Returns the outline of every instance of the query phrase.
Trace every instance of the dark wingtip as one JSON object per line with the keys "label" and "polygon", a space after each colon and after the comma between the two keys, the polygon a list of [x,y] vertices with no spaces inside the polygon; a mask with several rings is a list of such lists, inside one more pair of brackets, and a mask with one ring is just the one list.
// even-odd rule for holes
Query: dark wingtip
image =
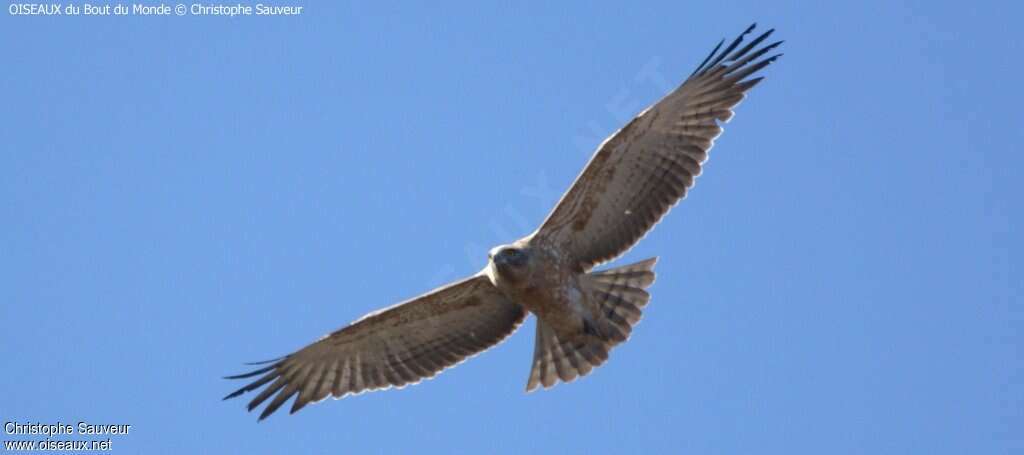
{"label": "dark wingtip", "polygon": [[702,62],[694,71],[690,76],[691,77],[702,71],[709,61],[713,58],[724,43],[726,39],[722,39],[707,56]]}
{"label": "dark wingtip", "polygon": [[258,422],[262,421],[271,415],[276,409],[277,408],[272,408],[268,406],[269,407],[265,408],[258,418]]}
{"label": "dark wingtip", "polygon": [[738,36],[715,58],[701,67],[702,69],[713,68],[727,59],[731,60],[737,58],[765,38],[771,34],[774,29],[770,30],[754,40],[751,44],[745,47],[734,55],[733,52],[755,28],[757,24],[756,22],[749,26]]}
{"label": "dark wingtip", "polygon": [[243,379],[253,377],[270,371],[278,365],[275,364],[249,372],[235,375],[227,376],[223,377],[223,379],[234,380],[239,379]]}
{"label": "dark wingtip", "polygon": [[288,356],[284,356],[280,357],[267,360],[251,362],[247,362],[243,364],[247,365],[261,365],[270,363],[278,361],[283,359]]}
{"label": "dark wingtip", "polygon": [[305,406],[311,402],[308,397],[304,399],[301,393],[300,393],[293,402],[293,404],[288,414],[294,414],[305,407]]}

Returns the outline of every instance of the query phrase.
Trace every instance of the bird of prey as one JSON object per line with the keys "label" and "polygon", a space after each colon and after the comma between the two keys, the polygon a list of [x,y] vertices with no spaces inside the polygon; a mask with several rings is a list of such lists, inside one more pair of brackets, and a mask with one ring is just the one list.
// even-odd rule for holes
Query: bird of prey
{"label": "bird of prey", "polygon": [[722,50],[723,40],[682,84],[600,144],[588,164],[537,230],[522,239],[490,249],[487,266],[476,274],[388,308],[375,311],[289,355],[262,363],[259,369],[227,379],[257,378],[224,399],[264,388],[247,404],[250,411],[270,399],[259,418],[266,418],[295,395],[291,413],[322,399],[414,384],[499,343],[517,329],[529,312],[537,317],[534,353],[526,391],[574,380],[606,362],[612,348],[628,339],[650,297],[645,289],[653,283],[655,258],[597,272],[594,267],[621,256],[642,238],[692,187],[723,124],[733,117],[733,109],[763,77],[753,77],[782,54],[768,55],[781,41],[759,47],[772,33],[771,29],[742,45],[755,23]]}

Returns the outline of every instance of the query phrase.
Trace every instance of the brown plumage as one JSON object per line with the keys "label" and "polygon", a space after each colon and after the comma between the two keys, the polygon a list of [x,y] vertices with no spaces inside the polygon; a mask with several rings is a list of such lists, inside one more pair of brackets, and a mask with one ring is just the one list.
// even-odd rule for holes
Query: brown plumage
{"label": "brown plumage", "polygon": [[692,187],[723,124],[733,117],[733,109],[763,77],[749,78],[782,55],[764,56],[782,42],[757,47],[772,33],[772,29],[740,47],[753,25],[723,50],[720,44],[681,86],[647,109],[604,142],[565,195],[536,232],[509,245],[492,248],[487,267],[476,275],[365,317],[286,357],[265,362],[266,366],[228,379],[257,378],[224,398],[231,398],[263,388],[249,403],[249,411],[270,400],[261,413],[261,421],[294,396],[291,413],[322,399],[417,383],[496,344],[516,330],[529,311],[538,317],[534,358],[526,390],[572,381],[606,362],[612,348],[628,339],[650,297],[646,289],[653,283],[656,258],[600,272],[591,269],[626,252],[656,224]]}

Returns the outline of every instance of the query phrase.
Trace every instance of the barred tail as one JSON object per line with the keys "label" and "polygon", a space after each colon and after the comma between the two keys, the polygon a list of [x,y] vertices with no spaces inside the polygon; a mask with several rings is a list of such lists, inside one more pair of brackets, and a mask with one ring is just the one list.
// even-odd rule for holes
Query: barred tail
{"label": "barred tail", "polygon": [[561,337],[546,323],[538,318],[533,364],[527,386],[528,392],[542,385],[548,389],[558,381],[569,382],[580,376],[584,376],[607,360],[609,351],[615,346],[628,339],[634,326],[642,317],[642,309],[648,302],[651,296],[644,290],[653,283],[655,276],[653,268],[658,258],[652,258],[629,265],[583,276],[582,283],[590,292],[590,307],[592,318],[585,320],[583,325],[584,329],[581,333]]}
{"label": "barred tail", "polygon": [[638,323],[642,316],[642,309],[650,301],[650,296],[645,289],[653,283],[655,278],[653,268],[657,261],[656,257],[629,265],[588,275],[592,298],[597,305],[597,316],[598,330],[611,340],[613,346],[628,339],[634,326]]}

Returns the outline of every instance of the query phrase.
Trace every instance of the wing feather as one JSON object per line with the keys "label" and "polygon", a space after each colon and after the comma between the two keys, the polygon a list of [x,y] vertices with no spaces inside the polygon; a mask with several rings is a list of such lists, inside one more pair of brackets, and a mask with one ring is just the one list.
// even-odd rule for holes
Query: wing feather
{"label": "wing feather", "polygon": [[733,118],[733,108],[743,100],[746,93],[761,81],[762,77],[747,79],[777,59],[781,54],[761,58],[768,52],[780,45],[781,41],[758,47],[775,30],[768,30],[741,48],[744,39],[756,26],[752,25],[721,51],[723,40],[683,84],[603,142],[583,171],[534,235],[533,241],[550,244],[568,253],[581,269],[586,270],[622,255],[650,230],[692,187],[716,139],[722,132],[721,124]]}
{"label": "wing feather", "polygon": [[458,363],[500,342],[520,325],[526,313],[524,308],[509,300],[494,287],[486,276],[479,275],[446,286],[419,297],[368,315],[304,348],[255,371],[228,377],[232,379],[259,378],[228,395],[225,399],[236,397],[269,384],[247,405],[250,411],[271,399],[260,415],[260,421],[273,413],[289,399],[297,395],[291,408],[292,414],[310,403],[319,401],[331,396],[338,398],[366,391],[414,384]]}

